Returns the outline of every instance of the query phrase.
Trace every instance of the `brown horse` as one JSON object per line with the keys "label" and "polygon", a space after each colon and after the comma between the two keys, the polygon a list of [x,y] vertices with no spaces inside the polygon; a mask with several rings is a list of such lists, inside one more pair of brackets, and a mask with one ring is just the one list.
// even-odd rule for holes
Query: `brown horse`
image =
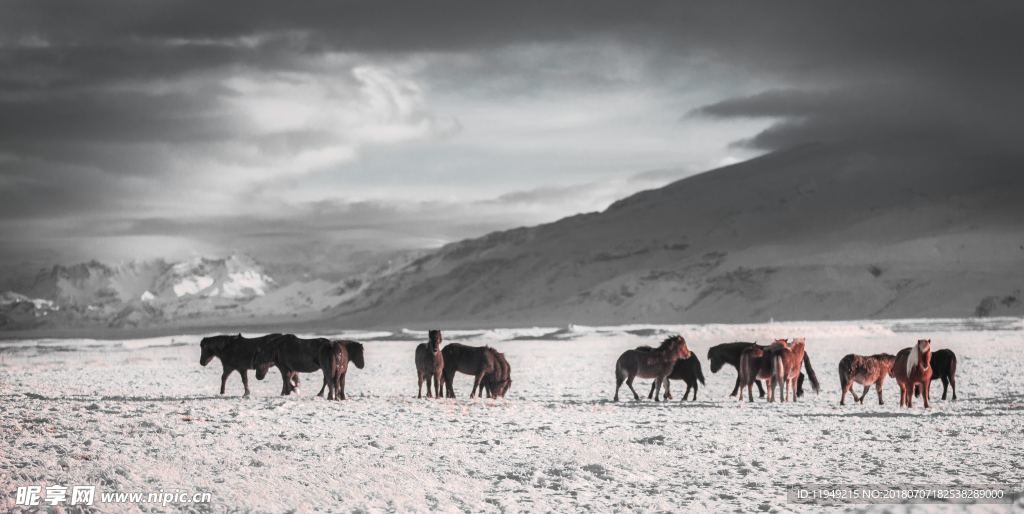
{"label": "brown horse", "polygon": [[692,355],[683,337],[675,334],[664,340],[658,348],[647,351],[633,349],[625,351],[617,360],[615,369],[616,385],[614,401],[618,401],[620,387],[624,380],[633,393],[636,401],[641,399],[632,385],[635,377],[655,379],[655,402],[660,401],[660,394],[662,385],[666,379],[672,372],[676,361],[680,359],[687,359]]}
{"label": "brown horse", "polygon": [[317,396],[323,396],[324,388],[328,389],[327,400],[345,400],[345,379],[350,361],[360,370],[365,366],[363,344],[354,341],[340,340],[334,340],[320,347],[320,361],[323,374],[323,385]]}
{"label": "brown horse", "polygon": [[897,355],[890,372],[900,386],[901,400],[900,406],[912,407],[912,400],[914,396],[914,391],[917,387],[921,387],[921,394],[925,408],[929,408],[931,376],[933,372],[931,366],[931,339],[922,339],[913,347],[900,350]]}
{"label": "brown horse", "polygon": [[777,346],[767,346],[753,345],[746,348],[741,352],[738,369],[739,373],[740,386],[738,400],[743,401],[743,387],[747,389],[748,400],[753,402],[752,388],[753,384],[759,384],[758,380],[768,380],[768,400],[773,401],[773,386],[772,382],[773,362]]}
{"label": "brown horse", "polygon": [[444,367],[444,358],[441,350],[443,338],[441,330],[430,330],[428,334],[428,342],[419,344],[415,350],[415,361],[418,379],[418,398],[422,398],[422,391],[424,380],[427,384],[427,398],[432,398],[431,387],[432,383],[437,398],[442,398],[441,383]]}
{"label": "brown horse", "polygon": [[499,365],[496,358],[497,352],[488,347],[475,347],[457,343],[452,343],[444,346],[442,351],[444,366],[444,380],[447,398],[455,398],[453,383],[456,372],[467,374],[474,376],[474,382],[470,397],[474,399],[479,388],[481,396],[483,391],[481,383],[485,376],[495,372]]}
{"label": "brown horse", "polygon": [[[805,338],[795,338],[791,344],[785,339],[776,340],[772,346],[774,353],[772,360],[772,381],[778,383],[781,402],[789,401],[792,395],[792,401],[796,401],[797,397],[796,390],[801,366],[804,362],[805,352]],[[774,384],[769,382],[769,402],[774,400]]]}
{"label": "brown horse", "polygon": [[[853,354],[848,354],[839,362],[838,369],[841,387],[841,405],[845,405],[845,397],[848,392],[852,395],[855,403],[862,403],[872,384],[876,387],[879,405],[884,405],[882,392],[885,379],[890,373],[895,361],[896,356],[884,353],[869,356],[864,356]],[[860,399],[852,389],[854,383],[860,384],[864,387]]]}

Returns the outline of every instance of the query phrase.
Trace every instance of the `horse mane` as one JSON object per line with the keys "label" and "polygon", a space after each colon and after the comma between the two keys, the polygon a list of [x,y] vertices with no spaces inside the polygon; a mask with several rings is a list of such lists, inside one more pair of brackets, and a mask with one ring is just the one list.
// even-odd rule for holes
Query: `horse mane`
{"label": "horse mane", "polygon": [[682,336],[678,335],[671,335],[662,342],[658,348],[660,350],[669,348],[669,346],[675,342],[680,342],[680,343],[685,341]]}

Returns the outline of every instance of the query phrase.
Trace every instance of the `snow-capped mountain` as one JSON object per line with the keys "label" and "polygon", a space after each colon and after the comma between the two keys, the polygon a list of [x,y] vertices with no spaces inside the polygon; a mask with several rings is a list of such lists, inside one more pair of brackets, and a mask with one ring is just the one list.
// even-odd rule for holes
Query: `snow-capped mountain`
{"label": "snow-capped mountain", "polygon": [[154,298],[211,297],[233,299],[247,299],[265,295],[276,286],[274,279],[264,273],[262,267],[251,258],[243,255],[232,255],[222,259],[214,259],[198,257],[171,265],[156,282],[152,290],[146,289],[150,296]]}
{"label": "snow-capped mountain", "polygon": [[254,320],[281,319],[292,321],[322,317],[326,311],[354,298],[376,279],[394,272],[410,261],[413,253],[393,254],[381,264],[338,279],[311,278],[281,282],[272,277],[260,263],[248,255],[234,254],[223,257],[195,257],[181,262],[168,262],[163,260],[133,261],[112,265],[94,261],[65,266],[59,265],[39,271],[24,294],[12,291],[0,293],[0,329],[66,328],[83,327],[148,327],[198,325],[214,323],[252,324]]}

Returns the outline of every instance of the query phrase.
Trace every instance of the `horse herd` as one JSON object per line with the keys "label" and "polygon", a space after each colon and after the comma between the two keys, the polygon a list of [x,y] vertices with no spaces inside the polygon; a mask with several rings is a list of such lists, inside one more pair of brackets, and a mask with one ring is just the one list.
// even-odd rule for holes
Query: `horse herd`
{"label": "horse herd", "polygon": [[[276,366],[282,377],[282,396],[298,391],[300,373],[322,371],[323,384],[318,395],[333,400],[345,400],[345,379],[350,362],[360,369],[364,367],[364,346],[355,341],[320,338],[306,339],[290,334],[271,334],[254,338],[246,338],[239,334],[206,337],[201,342],[200,364],[205,367],[216,356],[223,365],[220,394],[224,394],[227,379],[233,371],[240,374],[246,395],[250,394],[247,371],[255,369],[256,379],[263,380],[271,366]],[[894,377],[900,388],[900,406],[912,407],[913,396],[922,396],[925,408],[929,407],[931,380],[942,379],[944,401],[951,385],[952,399],[956,399],[956,355],[950,350],[931,351],[931,340],[923,339],[896,354],[846,355],[838,365],[841,390],[840,404],[844,406],[847,393],[852,395],[854,402],[862,403],[872,385],[877,389],[879,404],[884,404],[882,390],[886,377]],[[807,352],[805,338],[775,339],[769,346],[746,342],[725,343],[711,347],[707,355],[712,373],[717,373],[728,363],[738,371],[732,394],[742,401],[744,387],[749,401],[753,401],[753,385],[768,402],[775,401],[777,388],[779,402],[794,401],[803,394],[804,370],[815,392],[819,392],[820,385]],[[474,379],[470,397],[504,398],[511,385],[511,369],[504,354],[488,346],[477,347],[456,343],[444,344],[441,330],[429,330],[427,342],[417,345],[414,356],[418,382],[418,399],[426,382],[427,396],[455,398],[453,383],[456,372],[471,375]],[[634,378],[654,379],[648,398],[671,400],[670,380],[683,380],[687,388],[681,400],[696,399],[699,384],[705,384],[700,360],[691,352],[682,336],[672,335],[657,347],[641,346],[623,352],[616,362],[614,401],[618,401],[620,388],[624,382],[638,401],[640,396],[633,387]],[[858,383],[865,388],[859,397],[851,388]]]}

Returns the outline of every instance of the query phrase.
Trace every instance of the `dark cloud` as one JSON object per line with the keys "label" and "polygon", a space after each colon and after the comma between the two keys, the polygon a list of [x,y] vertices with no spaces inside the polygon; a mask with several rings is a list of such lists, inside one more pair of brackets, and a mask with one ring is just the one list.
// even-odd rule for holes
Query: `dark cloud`
{"label": "dark cloud", "polygon": [[[448,239],[518,222],[520,215],[495,211],[466,225],[457,216],[475,217],[464,205],[525,208],[583,194],[603,200],[608,188],[599,185],[522,187],[501,197],[405,206],[345,199],[321,205],[281,200],[278,216],[259,218],[249,211],[239,214],[195,214],[184,221],[158,209],[171,191],[186,211],[193,197],[217,188],[236,187],[242,200],[258,191],[262,200],[281,190],[280,184],[311,180],[305,169],[338,162],[404,137],[427,137],[439,131],[417,102],[421,93],[393,76],[357,77],[353,71],[363,62],[392,62],[411,67],[409,73],[447,96],[469,95],[499,105],[511,96],[539,94],[547,89],[636,91],[638,99],[652,86],[683,96],[700,90],[710,103],[685,115],[686,119],[765,118],[775,123],[736,144],[769,151],[813,141],[844,141],[870,148],[940,149],[953,155],[1017,153],[1021,131],[1015,114],[1024,111],[1024,67],[1019,66],[1019,50],[1024,47],[1024,5],[1019,2],[642,2],[441,1],[431,2],[310,1],[288,4],[266,1],[148,3],[129,0],[91,2],[7,1],[0,12],[0,209],[11,234],[11,221],[88,217],[93,228],[100,219],[111,220],[106,235],[171,234],[216,239],[232,232],[273,238],[285,234],[376,232],[402,237],[406,233]],[[378,87],[363,100],[378,110],[362,114],[369,122],[353,125],[353,141],[338,135],[334,118],[312,125],[277,123],[289,106],[270,106],[264,128],[235,103],[252,99],[231,80],[241,77],[260,87],[275,81],[278,95],[308,96],[313,85],[325,87],[325,98],[357,94],[369,83]],[[637,176],[632,183],[651,184],[683,175],[670,169]],[[422,163],[411,161],[385,171],[388,176],[417,173]],[[516,155],[518,148],[496,140],[497,156]],[[734,83],[754,92],[729,99]],[[543,122],[548,112],[522,113]],[[273,173],[296,162],[304,169]],[[345,117],[359,105],[341,108]]]}

